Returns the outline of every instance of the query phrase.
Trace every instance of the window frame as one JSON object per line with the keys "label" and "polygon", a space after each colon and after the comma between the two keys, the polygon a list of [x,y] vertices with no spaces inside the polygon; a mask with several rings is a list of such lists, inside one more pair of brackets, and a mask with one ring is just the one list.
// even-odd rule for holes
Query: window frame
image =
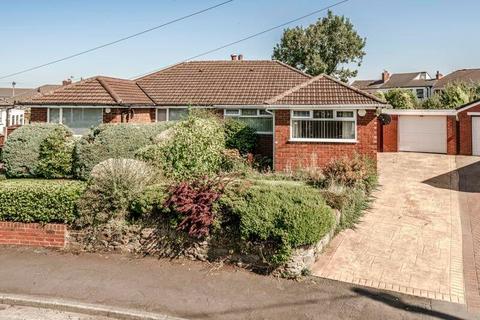
{"label": "window frame", "polygon": [[[303,109],[299,110],[290,110],[290,128],[289,141],[296,142],[319,142],[342,143],[358,143],[357,136],[358,138],[357,119],[357,110],[351,109],[324,109],[327,110],[333,110],[334,118],[323,118],[321,119],[317,118],[313,118],[313,109]],[[355,135],[353,139],[344,139],[316,138],[293,138],[293,121],[300,120],[322,121],[326,122],[329,121],[333,121],[354,122],[354,133]],[[294,117],[294,111],[310,111],[310,117]],[[337,112],[353,112],[353,117],[347,117],[349,118],[341,117],[337,117]]]}
{"label": "window frame", "polygon": [[[105,109],[104,107],[94,106],[84,106],[80,107],[74,106],[48,106],[47,109],[47,123],[52,123],[50,120],[50,110],[53,109],[58,109],[59,111],[59,121],[53,123],[63,124],[63,109],[100,109],[102,112],[102,122],[100,123],[104,123],[104,121]],[[76,134],[74,133],[73,135],[78,137],[83,136],[85,135],[83,134]],[[66,125],[65,125],[65,126],[69,127]]]}
{"label": "window frame", "polygon": [[[265,109],[251,108],[239,108],[235,109],[224,109],[223,116],[224,114],[224,118],[271,118],[273,123],[272,130],[271,132],[260,131],[256,131],[257,134],[264,135],[273,135],[274,130],[273,115],[272,113],[268,113],[269,112]],[[242,111],[240,110],[256,110],[256,115],[242,115]],[[227,115],[227,110],[229,111],[236,110],[237,114],[236,115],[228,114]],[[264,110],[268,114],[261,114],[261,110]]]}
{"label": "window frame", "polygon": [[170,107],[155,107],[155,122],[164,122],[158,120],[158,116],[157,111],[160,110],[166,110],[166,118],[165,122],[172,121],[179,121],[177,120],[170,120],[170,114],[169,116],[170,110],[171,109],[185,109],[188,111],[190,108],[187,106],[172,106]]}

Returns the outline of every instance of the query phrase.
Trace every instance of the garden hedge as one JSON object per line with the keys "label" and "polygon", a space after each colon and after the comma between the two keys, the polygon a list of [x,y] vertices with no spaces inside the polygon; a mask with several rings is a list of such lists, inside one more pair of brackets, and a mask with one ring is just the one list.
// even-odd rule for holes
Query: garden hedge
{"label": "garden hedge", "polygon": [[[7,178],[26,178],[38,176],[43,176],[43,173],[52,174],[56,177],[63,176],[62,170],[58,171],[55,169],[50,171],[43,168],[41,159],[43,159],[43,165],[53,159],[66,159],[62,156],[58,157],[58,153],[64,153],[66,148],[72,143],[72,134],[70,130],[61,124],[38,123],[21,126],[11,133],[5,144],[2,154],[2,158],[5,165]],[[54,135],[58,136],[53,143],[57,149],[48,149],[53,145],[45,142],[45,140]],[[67,158],[65,166],[69,166]],[[64,168],[63,163],[60,167]]]}
{"label": "garden hedge", "polygon": [[73,222],[77,215],[76,203],[83,192],[85,186],[83,182],[67,180],[45,180],[13,179],[0,181],[0,220],[23,222],[36,222],[47,223],[54,222],[69,223]]}
{"label": "garden hedge", "polygon": [[75,177],[81,179],[87,179],[94,166],[103,161],[112,158],[133,158],[137,150],[147,145],[152,144],[155,137],[168,128],[172,124],[164,123],[153,123],[151,124],[102,124],[96,128],[89,134],[81,138],[75,148],[73,169]]}

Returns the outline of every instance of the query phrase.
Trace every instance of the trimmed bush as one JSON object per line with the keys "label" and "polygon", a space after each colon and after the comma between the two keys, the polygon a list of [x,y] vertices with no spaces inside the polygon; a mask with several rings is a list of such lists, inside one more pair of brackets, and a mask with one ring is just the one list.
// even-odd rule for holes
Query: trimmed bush
{"label": "trimmed bush", "polygon": [[50,179],[55,178],[60,178],[71,177],[72,173],[72,155],[74,147],[74,142],[71,131],[67,130],[65,127],[55,127],[42,142],[40,145],[39,158],[35,172],[36,176]]}
{"label": "trimmed bush", "polygon": [[242,239],[246,241],[269,243],[275,247],[274,252],[269,258],[270,262],[274,264],[279,264],[286,261],[290,257],[292,249],[304,245],[314,244],[330,231],[334,224],[334,215],[317,189],[295,182],[264,181],[256,183],[241,191],[231,190],[220,199],[225,212],[231,213],[234,217],[233,221],[239,221],[239,229]]}
{"label": "trimmed bush", "polygon": [[76,203],[84,190],[84,183],[76,181],[66,180],[30,180],[24,179],[18,180],[6,180],[0,181],[0,220],[23,222],[38,222],[47,223],[54,222],[71,223],[77,216],[77,212]]}
{"label": "trimmed bush", "polygon": [[78,203],[81,215],[76,223],[80,226],[94,226],[111,222],[112,221],[124,221],[127,217],[130,208],[133,201],[141,194],[142,194],[147,186],[154,184],[158,177],[152,167],[141,161],[130,159],[110,159],[102,162],[94,167],[91,173],[91,177],[86,191]]}
{"label": "trimmed bush", "polygon": [[213,115],[208,117],[203,114],[201,115],[191,112],[186,120],[181,121],[175,124],[167,138],[163,139],[156,144],[145,147],[137,152],[137,157],[159,168],[165,176],[179,181],[192,179],[204,176],[209,176],[219,172],[224,158],[223,153],[225,143],[223,129],[221,122],[217,117]]}
{"label": "trimmed bush", "polygon": [[343,185],[347,187],[355,187],[359,186],[369,189],[375,184],[377,175],[375,166],[372,160],[366,157],[357,155],[351,158],[346,157],[334,160],[327,165],[323,170],[324,180],[326,184],[335,183]]}
{"label": "trimmed bush", "polygon": [[257,136],[255,130],[244,123],[231,118],[224,121],[224,125],[225,135],[225,144],[227,148],[232,149],[236,149],[244,156],[252,152],[256,144]]}
{"label": "trimmed bush", "polygon": [[[7,178],[23,178],[34,177],[38,174],[48,177],[64,177],[63,172],[72,170],[68,168],[68,152],[72,137],[71,130],[60,124],[38,123],[21,126],[11,133],[5,144],[2,154],[2,158],[5,165]],[[59,166],[49,167],[56,159],[62,162]],[[53,137],[58,134],[60,137]]]}
{"label": "trimmed bush", "polygon": [[75,147],[73,171],[76,178],[87,180],[94,166],[103,161],[112,158],[133,158],[136,152],[141,148],[152,143],[155,137],[167,129],[172,124],[164,123],[157,123],[153,124],[102,124],[80,140]]}

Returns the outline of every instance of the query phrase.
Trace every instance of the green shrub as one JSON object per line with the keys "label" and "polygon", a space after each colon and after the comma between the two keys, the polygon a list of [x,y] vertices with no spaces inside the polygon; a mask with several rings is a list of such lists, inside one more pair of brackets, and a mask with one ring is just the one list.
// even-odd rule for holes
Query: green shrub
{"label": "green shrub", "polygon": [[16,221],[21,222],[40,222],[44,223],[55,222],[71,223],[77,217],[77,212],[76,203],[84,190],[84,183],[76,181],[66,180],[38,180],[17,179],[13,180],[6,180],[0,181],[0,220]]}
{"label": "green shrub", "polygon": [[395,109],[414,109],[418,107],[419,103],[418,99],[414,94],[412,90],[404,89],[392,89],[386,92],[379,92],[375,95],[384,100],[388,103]]}
{"label": "green shrub", "polygon": [[157,143],[143,148],[137,152],[137,157],[158,167],[166,177],[178,180],[186,180],[214,174],[220,171],[223,159],[223,152],[225,143],[222,124],[216,116],[207,117],[203,114],[200,116],[192,112],[187,119],[176,123],[168,137]]}
{"label": "green shrub", "polygon": [[256,144],[257,135],[254,129],[250,127],[246,124],[237,120],[231,118],[224,121],[224,125],[225,135],[225,144],[227,148],[232,149],[237,149],[241,155],[245,156],[247,154],[252,152]]}
{"label": "green shrub", "polygon": [[353,228],[368,207],[370,202],[369,193],[361,187],[351,188],[336,184],[330,184],[327,188],[320,190],[327,203],[331,207],[340,211],[341,215],[340,221],[337,230],[340,230],[348,228]]}
{"label": "green shrub", "polygon": [[265,182],[256,183],[239,192],[238,190],[232,190],[222,197],[221,204],[226,212],[236,217],[233,221],[238,220],[240,234],[243,240],[257,242],[273,243],[275,248],[273,255],[268,258],[272,264],[279,264],[287,260],[290,256],[292,249],[304,245],[310,245],[319,241],[323,236],[329,232],[334,224],[334,215],[318,191],[301,183],[291,182]]}
{"label": "green shrub", "polygon": [[36,176],[50,179],[55,178],[60,178],[71,177],[72,173],[72,155],[74,147],[74,142],[71,131],[68,130],[64,127],[55,127],[40,144],[39,156],[39,160],[36,167],[35,174]]}
{"label": "green shrub", "polygon": [[168,195],[168,189],[167,185],[163,184],[154,184],[145,188],[143,192],[137,195],[132,201],[130,207],[130,217],[134,220],[141,220],[148,223],[155,219],[155,214],[164,210],[163,205]]}
{"label": "green shrub", "polygon": [[[39,123],[26,125],[20,127],[11,133],[5,144],[2,155],[5,166],[7,178],[26,178],[36,176],[39,163],[40,163],[40,153],[42,147],[42,158],[39,173],[49,175],[51,174],[56,177],[61,176],[61,172],[67,164],[62,163],[59,172],[57,168],[47,168],[52,164],[51,160],[56,158],[64,160],[68,145],[71,138],[71,133],[67,128],[60,124]],[[52,138],[55,133],[59,133],[64,140]],[[49,147],[55,148],[48,151]],[[45,142],[46,138],[50,141]]]}
{"label": "green shrub", "polygon": [[130,159],[109,159],[100,163],[93,168],[87,189],[78,204],[79,206],[80,216],[77,222],[78,226],[94,226],[111,222],[112,221],[124,221],[127,217],[131,204],[139,195],[143,193],[146,187],[155,183],[158,177],[152,167],[141,161]]}
{"label": "green shrub", "polygon": [[156,136],[167,129],[172,124],[164,123],[156,123],[154,124],[102,124],[80,140],[75,147],[73,168],[75,177],[82,179],[87,179],[94,166],[103,161],[112,158],[133,158],[136,152],[141,148],[152,143]]}

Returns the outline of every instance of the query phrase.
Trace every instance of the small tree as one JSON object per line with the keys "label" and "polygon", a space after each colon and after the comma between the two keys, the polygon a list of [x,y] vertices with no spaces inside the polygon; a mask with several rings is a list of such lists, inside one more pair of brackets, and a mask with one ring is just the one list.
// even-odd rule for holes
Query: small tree
{"label": "small tree", "polygon": [[319,20],[306,28],[298,27],[285,29],[281,41],[275,46],[272,58],[286,63],[311,75],[318,75],[323,73],[335,76],[344,81],[357,75],[357,70],[350,69],[341,65],[352,64],[357,64],[359,67],[365,54],[364,48],[366,43],[366,39],[359,36],[350,20],[342,16],[335,15],[329,10],[327,16]]}
{"label": "small tree", "polygon": [[480,85],[471,83],[459,82],[447,84],[445,88],[440,92],[434,95],[428,99],[423,102],[422,107],[426,109],[452,109],[460,106],[467,103],[471,102],[480,98]]}
{"label": "small tree", "polygon": [[395,109],[413,109],[417,107],[419,103],[417,99],[411,90],[403,89],[393,89],[386,92],[378,92],[376,95],[387,102]]}

